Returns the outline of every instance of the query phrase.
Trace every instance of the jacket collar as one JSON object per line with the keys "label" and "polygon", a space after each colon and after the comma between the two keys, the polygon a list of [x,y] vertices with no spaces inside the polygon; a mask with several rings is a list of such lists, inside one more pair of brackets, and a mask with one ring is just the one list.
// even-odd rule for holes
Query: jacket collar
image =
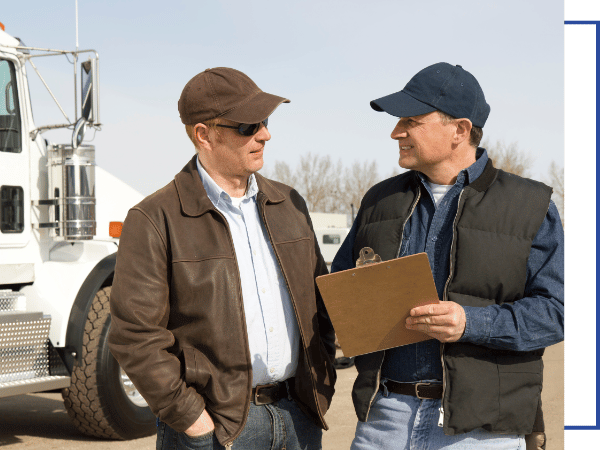
{"label": "jacket collar", "polygon": [[266,198],[265,204],[266,203],[274,204],[283,202],[286,198],[284,194],[276,188],[272,181],[268,179],[257,173],[255,173],[256,180],[258,187],[259,191],[258,196],[259,199]]}
{"label": "jacket collar", "polygon": [[[175,177],[174,182],[181,206],[182,210],[185,215],[195,217],[203,214],[210,210],[216,210],[208,196],[199,175],[196,164],[196,154],[194,156]],[[272,184],[273,183],[256,172],[255,176],[259,191],[258,198],[266,198],[266,203],[278,203],[282,202],[287,198]]]}

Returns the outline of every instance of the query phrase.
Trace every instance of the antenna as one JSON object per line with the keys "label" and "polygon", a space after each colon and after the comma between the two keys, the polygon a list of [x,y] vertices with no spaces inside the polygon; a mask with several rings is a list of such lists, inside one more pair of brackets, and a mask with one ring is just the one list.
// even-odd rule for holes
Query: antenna
{"label": "antenna", "polygon": [[76,40],[76,52],[78,49],[78,0],[75,0],[75,16],[76,24],[75,22]]}
{"label": "antenna", "polygon": [[78,41],[78,0],[75,0],[75,20],[76,42],[76,51],[73,56],[74,76],[74,95],[75,111],[74,109],[75,117],[75,121],[77,121],[77,115],[78,117],[77,111],[78,107],[77,98],[77,63]]}

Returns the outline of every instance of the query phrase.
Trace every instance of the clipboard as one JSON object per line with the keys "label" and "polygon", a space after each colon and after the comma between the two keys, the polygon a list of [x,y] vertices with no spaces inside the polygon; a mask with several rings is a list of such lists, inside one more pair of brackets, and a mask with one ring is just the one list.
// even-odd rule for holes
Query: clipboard
{"label": "clipboard", "polygon": [[345,357],[350,357],[432,339],[424,333],[406,328],[405,321],[413,307],[429,304],[440,303],[426,253],[420,253],[396,259],[367,265],[327,275],[317,277],[316,281]]}

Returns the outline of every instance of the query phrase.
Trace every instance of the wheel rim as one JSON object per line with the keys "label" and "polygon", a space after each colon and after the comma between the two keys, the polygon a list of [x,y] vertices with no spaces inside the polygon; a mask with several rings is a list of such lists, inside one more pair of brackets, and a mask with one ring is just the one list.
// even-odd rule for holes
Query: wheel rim
{"label": "wheel rim", "polygon": [[127,375],[121,367],[120,369],[120,379],[121,385],[125,394],[130,401],[135,405],[139,407],[148,407],[147,403],[133,384]]}

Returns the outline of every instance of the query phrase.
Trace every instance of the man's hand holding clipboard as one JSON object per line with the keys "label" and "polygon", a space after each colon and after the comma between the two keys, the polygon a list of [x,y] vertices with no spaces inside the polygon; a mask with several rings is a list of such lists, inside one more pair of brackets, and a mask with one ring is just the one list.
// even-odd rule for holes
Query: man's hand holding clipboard
{"label": "man's hand holding clipboard", "polygon": [[[383,262],[376,262],[378,257],[372,253],[360,251],[367,263],[356,268],[319,277],[316,281],[326,306],[345,356],[349,357],[422,341],[435,337],[426,334],[420,330],[441,331],[440,326],[448,321],[448,312],[444,307],[438,311],[439,301],[429,263],[425,253],[418,254]],[[414,328],[407,328],[408,317],[415,321]],[[432,310],[422,310],[418,307],[437,308]],[[416,314],[411,317],[411,311]],[[439,335],[445,337],[445,332]]]}

